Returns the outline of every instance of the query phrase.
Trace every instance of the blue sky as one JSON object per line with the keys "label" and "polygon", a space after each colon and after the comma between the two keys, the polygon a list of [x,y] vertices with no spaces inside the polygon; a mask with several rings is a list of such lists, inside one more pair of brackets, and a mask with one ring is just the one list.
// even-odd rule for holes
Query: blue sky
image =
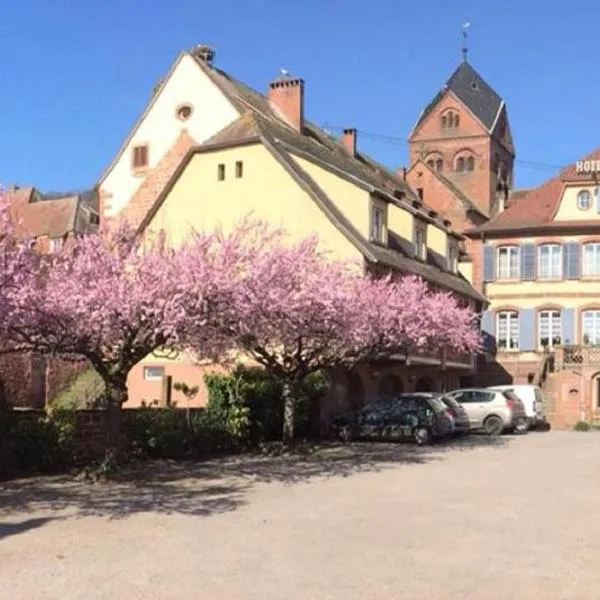
{"label": "blue sky", "polygon": [[[202,42],[216,47],[216,64],[262,91],[282,67],[306,79],[306,114],[316,123],[356,127],[366,132],[406,139],[419,113],[453,71],[460,59],[461,23],[470,21],[470,62],[507,102],[517,151],[516,186],[536,185],[556,172],[553,168],[528,165],[527,161],[560,166],[573,161],[600,144],[600,120],[593,117],[600,88],[598,57],[600,4],[534,0],[493,3],[471,0],[457,2],[378,0],[223,0],[208,2],[197,0],[24,0],[18,3],[4,1],[0,22],[0,154],[0,181],[4,184],[33,184],[43,191],[86,187],[95,183],[146,102],[156,80],[164,74],[180,49]],[[391,143],[359,135],[359,147],[390,167],[406,163],[407,147],[401,140]]]}

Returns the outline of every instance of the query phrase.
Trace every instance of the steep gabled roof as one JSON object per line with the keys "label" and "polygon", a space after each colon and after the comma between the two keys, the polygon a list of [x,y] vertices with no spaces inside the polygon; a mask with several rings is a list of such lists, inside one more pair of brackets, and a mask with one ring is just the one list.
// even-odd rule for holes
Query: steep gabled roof
{"label": "steep gabled roof", "polygon": [[10,213],[15,222],[19,235],[29,238],[35,238],[45,236],[52,238],[61,237],[72,232],[83,232],[91,228],[89,213],[94,211],[80,195],[71,195],[60,197],[55,194],[47,198],[32,187],[9,190],[4,194],[10,205]]}
{"label": "steep gabled roof", "polygon": [[[555,176],[534,189],[516,191],[511,194],[509,207],[486,223],[466,233],[472,235],[487,232],[505,232],[541,228],[551,229],[577,227],[585,229],[594,228],[600,228],[600,223],[583,219],[579,221],[552,221],[556,212],[566,183],[588,182],[592,179],[589,173],[578,173],[575,162],[563,169]],[[600,160],[600,147],[581,159],[583,161],[593,161]]]}
{"label": "steep gabled roof", "polygon": [[492,132],[504,104],[503,100],[470,64],[464,60],[457,68],[447,81],[443,87],[421,113],[414,128],[413,132],[431,112],[447,91],[452,92],[473,114],[482,124],[488,132]]}

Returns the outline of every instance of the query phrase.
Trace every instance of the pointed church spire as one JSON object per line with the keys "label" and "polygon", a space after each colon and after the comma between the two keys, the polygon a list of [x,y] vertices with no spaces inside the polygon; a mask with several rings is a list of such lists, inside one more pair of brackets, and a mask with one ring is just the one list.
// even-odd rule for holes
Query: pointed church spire
{"label": "pointed church spire", "polygon": [[463,23],[462,30],[463,44],[462,48],[462,52],[463,62],[467,62],[468,47],[467,44],[467,31],[470,26],[470,22]]}

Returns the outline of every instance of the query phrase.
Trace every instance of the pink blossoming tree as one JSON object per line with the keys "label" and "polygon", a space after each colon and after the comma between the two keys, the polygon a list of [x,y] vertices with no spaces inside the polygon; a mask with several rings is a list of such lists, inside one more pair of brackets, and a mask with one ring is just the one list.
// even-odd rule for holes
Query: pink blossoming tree
{"label": "pink blossoming tree", "polygon": [[[230,255],[237,269],[227,270],[229,290],[226,306],[221,307],[219,322],[212,325],[226,338],[282,381],[284,390],[284,439],[294,436],[294,414],[296,403],[307,376],[315,371],[337,367],[350,368],[358,363],[412,350],[439,350],[445,346],[460,351],[475,351],[480,343],[474,315],[469,309],[461,308],[451,294],[432,292],[423,281],[414,277],[374,279],[363,275],[355,264],[331,260],[319,248],[318,239],[312,238],[290,245],[283,232],[272,232],[263,224],[254,229],[239,229]],[[194,310],[189,310],[188,343],[200,349],[206,338],[201,329],[194,324]],[[206,262],[200,257],[184,261],[193,270]],[[198,281],[202,275],[191,272],[186,277],[191,281]],[[190,244],[185,251],[194,254],[198,249]]]}

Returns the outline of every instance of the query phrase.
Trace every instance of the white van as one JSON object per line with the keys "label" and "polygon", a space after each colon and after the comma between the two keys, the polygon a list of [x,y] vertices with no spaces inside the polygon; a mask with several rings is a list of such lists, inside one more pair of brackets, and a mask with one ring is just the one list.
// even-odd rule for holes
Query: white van
{"label": "white van", "polygon": [[538,385],[524,384],[517,384],[513,385],[491,386],[487,389],[498,390],[513,390],[524,403],[527,416],[531,428],[547,428],[547,422],[545,417],[543,404],[544,398],[541,390]]}

